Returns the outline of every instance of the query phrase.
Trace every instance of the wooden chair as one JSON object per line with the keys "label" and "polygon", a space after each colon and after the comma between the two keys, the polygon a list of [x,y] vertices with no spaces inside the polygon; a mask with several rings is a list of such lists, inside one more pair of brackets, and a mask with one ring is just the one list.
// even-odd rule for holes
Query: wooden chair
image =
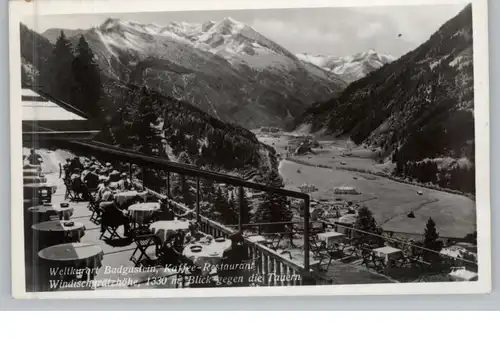
{"label": "wooden chair", "polygon": [[[124,227],[125,222],[117,217],[116,213],[111,209],[116,207],[114,205],[110,205],[105,207],[102,211],[101,218],[101,230],[102,232],[99,239],[109,240],[122,239],[122,238],[117,232],[118,228],[123,225]],[[107,233],[110,235],[106,236],[106,234]]]}
{"label": "wooden chair", "polygon": [[77,195],[74,191],[72,187],[71,181],[68,179],[69,180],[64,180],[65,188],[66,188],[65,195],[64,199],[67,200],[74,202],[79,200],[79,199]]}
{"label": "wooden chair", "polygon": [[360,248],[360,255],[362,260],[361,265],[368,267],[371,265],[372,261],[372,256],[373,252],[369,249],[365,248]]}
{"label": "wooden chair", "polygon": [[343,259],[344,255],[344,251],[347,246],[345,245],[329,247],[325,245],[327,244],[323,242],[320,248],[317,252],[315,259],[319,260],[318,265],[321,271],[327,271],[333,260]]}
{"label": "wooden chair", "polygon": [[129,260],[134,263],[135,267],[146,266],[154,266],[158,265],[161,261],[161,248],[162,244],[160,239],[153,234],[146,234],[144,235],[139,235],[135,236],[134,241],[136,247],[131,256]]}
{"label": "wooden chair", "polygon": [[263,243],[271,249],[275,251],[277,251],[279,247],[279,245],[283,239],[285,235],[284,233],[268,233],[262,235],[267,237],[265,242]]}
{"label": "wooden chair", "polygon": [[374,267],[376,271],[381,272],[385,269],[386,265],[386,262],[384,257],[377,256],[373,251],[372,254],[372,262]]}
{"label": "wooden chair", "polygon": [[89,194],[89,201],[88,208],[92,213],[90,219],[90,221],[96,224],[100,224],[102,211],[99,205],[100,204],[97,200],[95,195],[91,194]]}
{"label": "wooden chair", "polygon": [[362,250],[361,254],[362,262],[361,264],[366,266],[368,268],[372,268],[379,272],[383,271],[384,270],[386,266],[384,257],[380,257],[375,254],[371,249],[365,247],[360,249]]}
{"label": "wooden chair", "polygon": [[309,243],[310,251],[314,254],[313,258],[315,259],[319,259],[327,254],[328,250],[326,243],[322,241],[318,240],[317,235],[322,231],[318,230],[312,231],[312,228],[311,231],[309,235]]}

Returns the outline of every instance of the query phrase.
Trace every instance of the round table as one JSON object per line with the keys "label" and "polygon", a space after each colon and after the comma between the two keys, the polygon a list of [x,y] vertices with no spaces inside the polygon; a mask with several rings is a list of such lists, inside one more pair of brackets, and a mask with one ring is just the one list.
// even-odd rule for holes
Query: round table
{"label": "round table", "polygon": [[108,206],[113,204],[113,202],[111,201],[103,201],[105,202],[101,202],[100,201],[99,206],[101,209],[105,209]]}
{"label": "round table", "polygon": [[24,184],[41,183],[45,183],[47,182],[47,178],[42,176],[25,176],[27,177],[23,177],[23,182]]}
{"label": "round table", "polygon": [[[184,256],[193,261],[193,263],[202,268],[202,275],[209,275],[211,268],[206,268],[205,264],[210,264],[210,266],[219,264],[221,262],[224,251],[225,250],[231,247],[231,240],[227,239],[221,242],[217,242],[213,239],[210,244],[200,242],[196,242],[188,245],[184,248],[183,253]],[[201,246],[201,252],[193,252],[192,249],[193,246]]]}
{"label": "round table", "polygon": [[45,247],[50,245],[59,244],[65,241],[75,242],[79,242],[81,238],[85,235],[85,227],[82,223],[65,221],[55,220],[33,224],[31,227],[35,234],[35,238],[38,238],[39,247]]}
{"label": "round table", "polygon": [[66,207],[55,206],[51,205],[39,205],[34,207],[30,207],[28,210],[33,213],[39,214],[39,217],[43,218],[44,217],[49,217],[52,215],[59,215],[60,218],[68,221],[73,214],[74,210],[74,208],[70,206]]}
{"label": "round table", "polygon": [[23,170],[30,169],[37,169],[35,170],[41,171],[42,169],[41,165],[40,165],[27,164],[23,166]]}
{"label": "round table", "polygon": [[51,189],[51,193],[53,194],[57,191],[57,186],[53,184],[45,183],[30,183],[28,184],[24,184],[23,186],[23,190],[26,197],[38,197],[38,192],[43,189]]}
{"label": "round table", "polygon": [[160,210],[160,204],[155,202],[151,202],[147,203],[140,203],[129,206],[128,210],[131,217],[136,223],[143,224],[148,222],[156,211]]}
{"label": "round table", "polygon": [[163,220],[161,221],[157,221],[151,224],[150,228],[155,235],[160,239],[162,243],[165,243],[170,236],[174,234],[178,231],[189,231],[189,221],[173,220]]}
{"label": "round table", "polygon": [[23,169],[23,175],[24,177],[33,176],[38,176],[40,175],[40,171],[36,169]]}
{"label": "round table", "polygon": [[140,197],[145,203],[148,193],[147,191],[140,192],[131,190],[132,191],[125,191],[114,194],[114,197],[117,202],[119,206],[124,206],[131,200],[137,197]]}
{"label": "round table", "polygon": [[[46,266],[44,270],[45,271],[44,280],[42,282],[47,289],[54,290],[47,281],[50,280],[66,280],[83,279],[92,280],[101,266],[104,253],[101,247],[95,244],[82,242],[84,243],[66,243],[48,247],[39,251],[38,256]],[[57,269],[57,274],[50,274],[51,269]],[[82,288],[86,288],[90,286],[86,284]]]}

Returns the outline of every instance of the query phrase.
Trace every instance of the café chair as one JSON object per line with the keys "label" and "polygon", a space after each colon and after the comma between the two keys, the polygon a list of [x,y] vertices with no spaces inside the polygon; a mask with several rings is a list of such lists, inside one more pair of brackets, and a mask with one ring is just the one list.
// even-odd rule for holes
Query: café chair
{"label": "caf\u00e9 chair", "polygon": [[135,267],[146,266],[155,266],[159,264],[161,260],[161,249],[162,245],[161,241],[158,237],[153,234],[144,234],[135,236],[134,241],[136,247],[131,256],[129,260],[134,263]]}

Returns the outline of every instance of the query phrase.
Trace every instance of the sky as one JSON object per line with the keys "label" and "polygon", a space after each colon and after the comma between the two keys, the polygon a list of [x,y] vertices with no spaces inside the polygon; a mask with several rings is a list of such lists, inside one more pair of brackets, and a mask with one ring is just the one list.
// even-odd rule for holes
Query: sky
{"label": "sky", "polygon": [[125,20],[131,20],[146,24],[168,25],[171,21],[200,23],[211,20],[217,21],[229,17],[249,25],[262,34],[294,53],[302,53],[343,56],[373,49],[382,54],[387,54],[398,57],[414,49],[427,40],[440,26],[453,17],[464,8],[466,4],[446,5],[397,6],[334,8],[306,8],[250,10],[165,12],[89,14],[37,16],[35,21],[28,20],[23,21],[27,26],[41,33],[50,28],[73,29],[87,29],[100,24],[110,17]]}

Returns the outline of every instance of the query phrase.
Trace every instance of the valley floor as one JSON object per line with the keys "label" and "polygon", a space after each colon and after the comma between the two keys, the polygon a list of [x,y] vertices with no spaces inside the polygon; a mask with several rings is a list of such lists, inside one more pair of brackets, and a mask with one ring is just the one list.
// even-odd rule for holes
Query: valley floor
{"label": "valley floor", "polygon": [[[299,186],[305,183],[314,185],[319,190],[310,194],[313,198],[318,199],[333,200],[340,197],[346,200],[353,200],[370,208],[374,214],[376,220],[385,230],[412,235],[423,235],[427,220],[430,216],[436,223],[439,234],[443,237],[461,238],[470,233],[476,231],[476,207],[475,202],[467,197],[449,193],[398,182],[379,176],[368,174],[336,169],[343,166],[351,168],[370,170],[382,170],[381,165],[377,165],[372,159],[376,151],[359,147],[346,147],[346,141],[321,142],[323,149],[314,149],[315,153],[291,157],[295,159],[317,165],[326,165],[334,169],[316,167],[300,164],[287,160],[281,160],[279,171],[284,180],[287,189],[298,190]],[[286,136],[276,137],[260,137],[261,141],[275,147],[278,153],[285,157],[288,140]],[[339,196],[334,193],[335,188],[347,186],[355,188],[360,194]],[[410,218],[406,215],[413,211],[416,218]],[[341,156],[347,153],[351,156]]]}

